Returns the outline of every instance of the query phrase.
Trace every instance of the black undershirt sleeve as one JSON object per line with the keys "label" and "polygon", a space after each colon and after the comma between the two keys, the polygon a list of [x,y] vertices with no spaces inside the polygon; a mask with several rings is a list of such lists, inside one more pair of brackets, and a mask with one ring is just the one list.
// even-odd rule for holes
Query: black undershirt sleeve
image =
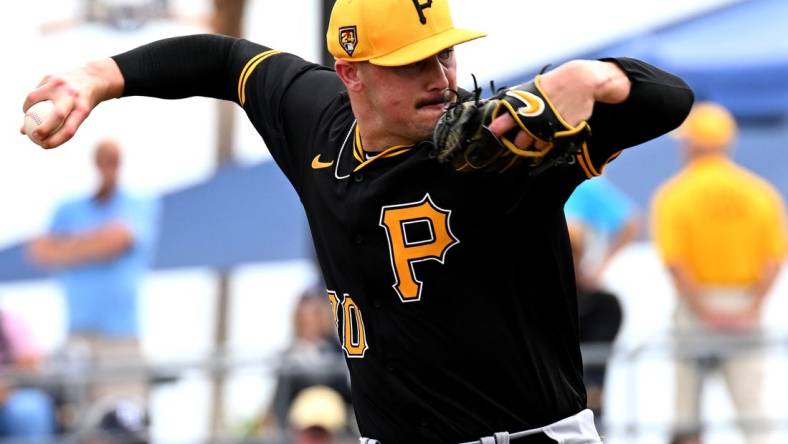
{"label": "black undershirt sleeve", "polygon": [[590,153],[593,164],[599,170],[615,154],[624,149],[638,145],[671,131],[680,125],[688,114],[694,99],[693,92],[685,82],[679,78],[642,61],[628,58],[602,59],[615,63],[625,72],[632,84],[629,96],[622,104],[596,103],[589,123],[592,130],[592,138],[590,144]]}
{"label": "black undershirt sleeve", "polygon": [[241,106],[276,161],[298,189],[300,171],[306,163],[304,149],[314,144],[311,138],[329,118],[329,110],[345,88],[332,70],[306,61],[292,54],[279,51],[242,39],[212,34],[201,34],[159,40],[113,56],[124,78],[123,96],[143,96],[167,99],[177,99],[199,96],[233,101]]}
{"label": "black undershirt sleeve", "polygon": [[[246,54],[250,54],[262,47],[243,40],[225,36],[204,34],[170,38],[150,43],[112,57],[117,64],[124,78],[125,83],[123,96],[145,96],[169,99],[177,99],[195,96],[210,97],[220,99],[238,101],[236,89],[238,70],[235,66]],[[257,46],[245,51],[243,46]]]}

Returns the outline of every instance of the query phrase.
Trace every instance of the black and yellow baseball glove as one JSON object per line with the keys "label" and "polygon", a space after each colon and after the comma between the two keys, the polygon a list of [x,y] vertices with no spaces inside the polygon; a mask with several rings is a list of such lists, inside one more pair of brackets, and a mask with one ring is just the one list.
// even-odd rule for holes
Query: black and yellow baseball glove
{"label": "black and yellow baseball glove", "polygon": [[[556,110],[540,86],[540,75],[533,80],[523,85],[502,90],[489,99],[483,100],[479,98],[480,90],[476,88],[475,99],[468,101],[455,103],[448,108],[436,125],[433,136],[439,162],[445,163],[450,162],[459,171],[465,172],[478,170],[502,172],[525,160],[537,173],[553,165],[573,163],[591,134],[590,128],[586,120],[575,126],[569,125]],[[489,129],[489,123],[505,113],[511,114],[517,126],[499,139]],[[512,141],[519,130],[524,131],[536,141],[542,141],[540,150],[536,148],[536,143],[524,148],[517,147]]]}

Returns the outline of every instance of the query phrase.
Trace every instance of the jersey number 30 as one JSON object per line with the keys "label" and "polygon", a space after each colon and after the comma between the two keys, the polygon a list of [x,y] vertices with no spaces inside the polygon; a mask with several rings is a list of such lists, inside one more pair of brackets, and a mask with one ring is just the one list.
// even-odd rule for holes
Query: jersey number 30
{"label": "jersey number 30", "polygon": [[[354,300],[346,293],[341,300],[335,291],[328,291],[328,298],[331,304],[331,308],[335,323],[339,332],[343,350],[348,358],[363,358],[365,353],[368,348],[363,320],[360,310]],[[342,324],[340,330],[340,320]],[[339,310],[341,305],[341,313]]]}

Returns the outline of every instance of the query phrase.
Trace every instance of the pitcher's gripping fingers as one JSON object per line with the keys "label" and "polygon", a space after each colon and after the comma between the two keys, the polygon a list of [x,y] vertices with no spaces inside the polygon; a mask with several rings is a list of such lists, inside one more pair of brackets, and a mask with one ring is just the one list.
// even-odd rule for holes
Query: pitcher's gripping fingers
{"label": "pitcher's gripping fingers", "polygon": [[[515,128],[516,124],[513,118],[510,114],[506,113],[494,119],[489,126],[492,133],[496,135],[499,139],[505,134],[514,128]],[[548,142],[536,140],[524,131],[520,130],[517,133],[513,142],[518,148],[525,149],[529,147],[533,144],[535,149],[539,151],[544,150],[549,144]]]}
{"label": "pitcher's gripping fingers", "polygon": [[90,63],[80,68],[60,74],[46,76],[32,92],[27,95],[23,105],[23,113],[35,103],[45,100],[53,100],[54,110],[48,119],[36,128],[35,137],[43,148],[49,149],[59,146],[72,138],[82,123],[96,106],[103,101],[112,98],[120,97],[123,91],[123,77],[114,61],[109,58]]}

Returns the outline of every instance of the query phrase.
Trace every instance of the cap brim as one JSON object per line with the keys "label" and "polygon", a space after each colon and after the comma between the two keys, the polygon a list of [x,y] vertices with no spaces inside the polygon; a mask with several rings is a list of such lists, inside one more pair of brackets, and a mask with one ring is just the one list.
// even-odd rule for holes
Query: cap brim
{"label": "cap brim", "polygon": [[483,37],[487,35],[486,33],[462,29],[452,28],[401,48],[385,55],[369,59],[370,63],[381,66],[401,66],[411,64],[425,59],[446,49],[459,44]]}

